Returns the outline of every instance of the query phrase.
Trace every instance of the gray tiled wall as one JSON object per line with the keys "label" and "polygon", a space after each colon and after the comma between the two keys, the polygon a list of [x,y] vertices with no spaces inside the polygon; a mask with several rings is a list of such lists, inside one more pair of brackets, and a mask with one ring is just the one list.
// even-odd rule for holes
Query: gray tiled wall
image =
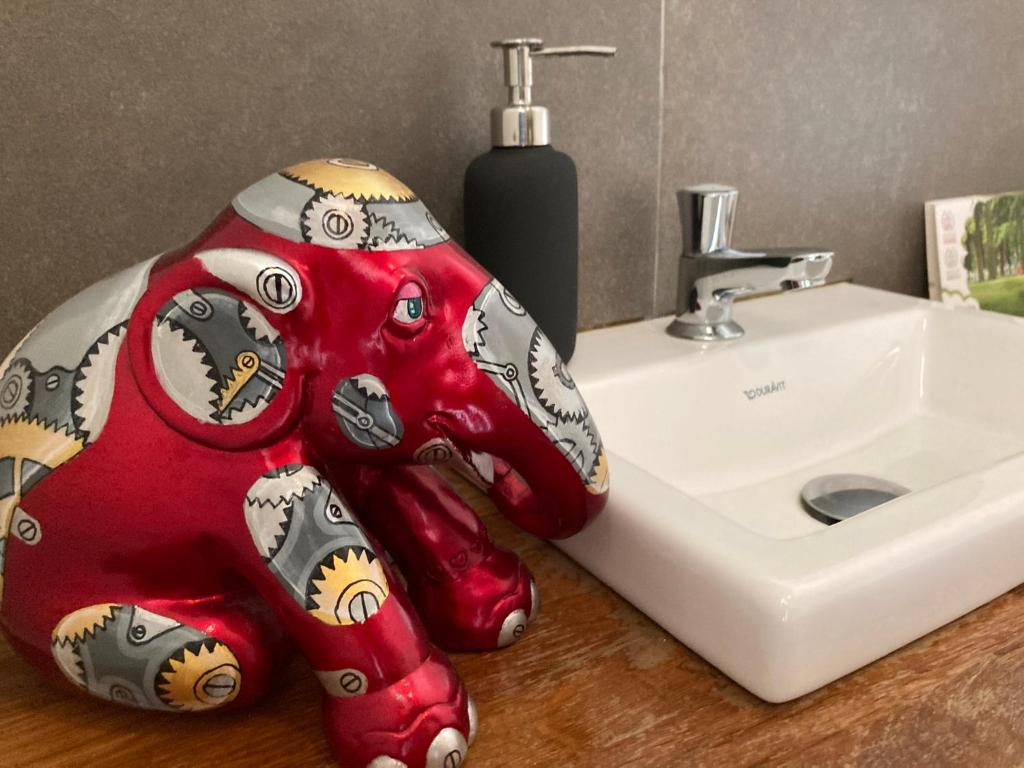
{"label": "gray tiled wall", "polygon": [[503,35],[538,35],[553,43],[615,43],[621,52],[614,61],[562,60],[539,62],[537,99],[552,109],[554,143],[577,159],[581,183],[581,323],[586,327],[670,310],[679,240],[673,191],[684,184],[717,179],[742,189],[736,240],[753,245],[820,242],[838,251],[837,275],[911,294],[924,292],[922,201],[931,197],[1024,186],[1024,2],[1013,0],[907,2],[795,0],[592,0],[524,0],[503,4],[473,0],[409,0],[394,3],[233,1],[180,3],[5,1],[0,8],[0,259],[4,275],[0,317],[0,348],[6,350],[49,309],[98,277],[192,237],[245,184],[294,161],[338,153],[373,160],[408,182],[457,236],[461,231],[461,177],[469,160],[488,146],[488,109],[502,98],[497,57],[487,43]]}
{"label": "gray tiled wall", "polygon": [[680,238],[674,191],[681,186],[702,181],[728,182],[741,190],[734,236],[738,245],[822,244],[836,250],[835,278],[922,296],[926,291],[923,202],[931,198],[1024,188],[1024,3],[1020,0],[826,0],[716,0],[667,0],[665,20],[665,83],[656,312],[673,310]]}

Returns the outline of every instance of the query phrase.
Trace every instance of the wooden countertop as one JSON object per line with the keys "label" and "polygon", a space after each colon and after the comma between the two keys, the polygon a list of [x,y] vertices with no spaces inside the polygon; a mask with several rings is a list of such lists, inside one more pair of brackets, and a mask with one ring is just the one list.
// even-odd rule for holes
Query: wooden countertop
{"label": "wooden countertop", "polygon": [[[489,503],[471,487],[464,493],[487,520],[495,539],[520,553],[534,573],[542,594],[541,613],[520,643],[501,652],[455,656],[456,665],[479,707],[481,729],[466,764],[470,768],[525,766],[644,766],[800,764],[805,765],[923,765],[1018,766],[1024,764],[1024,587],[1017,590],[830,686],[788,704],[770,705],[755,698],[699,658],[549,544],[523,534],[495,514]],[[176,716],[120,709],[48,684],[0,641],[0,765],[10,768],[184,766],[333,767],[320,730],[319,689],[303,662],[294,663],[280,692],[250,711]]]}

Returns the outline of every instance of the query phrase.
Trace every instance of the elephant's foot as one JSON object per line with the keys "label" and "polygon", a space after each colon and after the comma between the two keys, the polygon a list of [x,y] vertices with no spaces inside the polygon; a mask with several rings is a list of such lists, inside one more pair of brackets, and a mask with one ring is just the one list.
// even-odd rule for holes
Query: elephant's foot
{"label": "elephant's foot", "polygon": [[536,585],[528,569],[516,555],[495,546],[481,561],[461,572],[454,578],[438,579],[427,576],[410,578],[409,592],[432,640],[446,651],[485,651],[510,645],[520,638],[539,608],[539,596]]}
{"label": "elephant's foot", "polygon": [[419,668],[389,687],[371,694],[343,698],[327,696],[324,705],[324,725],[335,758],[343,768],[457,768],[465,759],[468,747],[475,735],[476,715],[474,707],[450,662],[442,653],[435,651]]}

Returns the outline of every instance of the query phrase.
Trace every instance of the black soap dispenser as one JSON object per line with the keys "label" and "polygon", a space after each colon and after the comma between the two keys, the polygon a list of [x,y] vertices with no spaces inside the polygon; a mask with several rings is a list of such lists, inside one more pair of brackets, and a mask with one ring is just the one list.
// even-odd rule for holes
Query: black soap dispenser
{"label": "black soap dispenser", "polygon": [[602,46],[544,47],[540,39],[522,38],[497,41],[491,45],[502,50],[509,104],[491,110],[492,150],[474,159],[466,171],[464,189],[466,249],[522,303],[566,362],[572,357],[576,342],[578,265],[578,195],[576,167],[571,157],[554,149],[550,143],[548,109],[532,103],[532,62],[535,57],[581,55],[612,56],[616,48]]}

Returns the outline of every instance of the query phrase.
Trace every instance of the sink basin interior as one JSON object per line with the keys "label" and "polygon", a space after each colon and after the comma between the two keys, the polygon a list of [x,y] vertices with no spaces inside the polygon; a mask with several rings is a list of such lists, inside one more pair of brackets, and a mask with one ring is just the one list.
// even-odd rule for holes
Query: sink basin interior
{"label": "sink basin interior", "polygon": [[[981,427],[966,421],[922,410],[881,434],[867,436],[862,442],[841,444],[808,463],[771,478],[698,496],[701,502],[763,536],[774,538],[788,538],[816,533],[828,527],[804,512],[799,500],[800,491],[806,482],[818,476],[842,473],[861,474],[893,481],[915,492],[979,469],[1024,450],[1024,440],[1004,432]],[[884,514],[885,505],[868,511]]]}
{"label": "sink basin interior", "polygon": [[[854,473],[880,477],[918,491],[984,468],[1024,450],[1024,417],[1014,403],[1014,389],[1024,373],[1024,366],[1007,359],[998,337],[1008,318],[991,318],[980,313],[968,318],[930,305],[872,292],[873,305],[845,317],[841,310],[820,325],[811,317],[795,325],[787,314],[800,311],[802,302],[770,299],[758,300],[759,319],[740,343],[699,345],[666,337],[661,319],[630,329],[633,362],[625,355],[621,369],[606,365],[599,376],[582,370],[585,394],[612,456],[625,460],[762,537],[784,539],[817,534],[830,528],[803,511],[799,493],[805,483],[819,474]],[[776,333],[772,321],[801,329]],[[862,514],[883,514],[899,499]],[[821,292],[852,290],[834,285]]]}
{"label": "sink basin interior", "polygon": [[[797,697],[878,658],[1024,582],[1019,543],[1024,537],[1024,414],[1017,397],[1024,364],[1024,319],[954,309],[918,299],[849,285],[836,285],[740,303],[734,313],[748,334],[737,341],[701,344],[668,337],[665,318],[581,334],[571,368],[602,433],[611,469],[611,495],[604,513],[582,532],[558,545],[687,645],[760,697],[779,702]],[[906,487],[909,492],[831,526],[804,510],[799,493],[808,480],[834,474],[866,475]]]}

